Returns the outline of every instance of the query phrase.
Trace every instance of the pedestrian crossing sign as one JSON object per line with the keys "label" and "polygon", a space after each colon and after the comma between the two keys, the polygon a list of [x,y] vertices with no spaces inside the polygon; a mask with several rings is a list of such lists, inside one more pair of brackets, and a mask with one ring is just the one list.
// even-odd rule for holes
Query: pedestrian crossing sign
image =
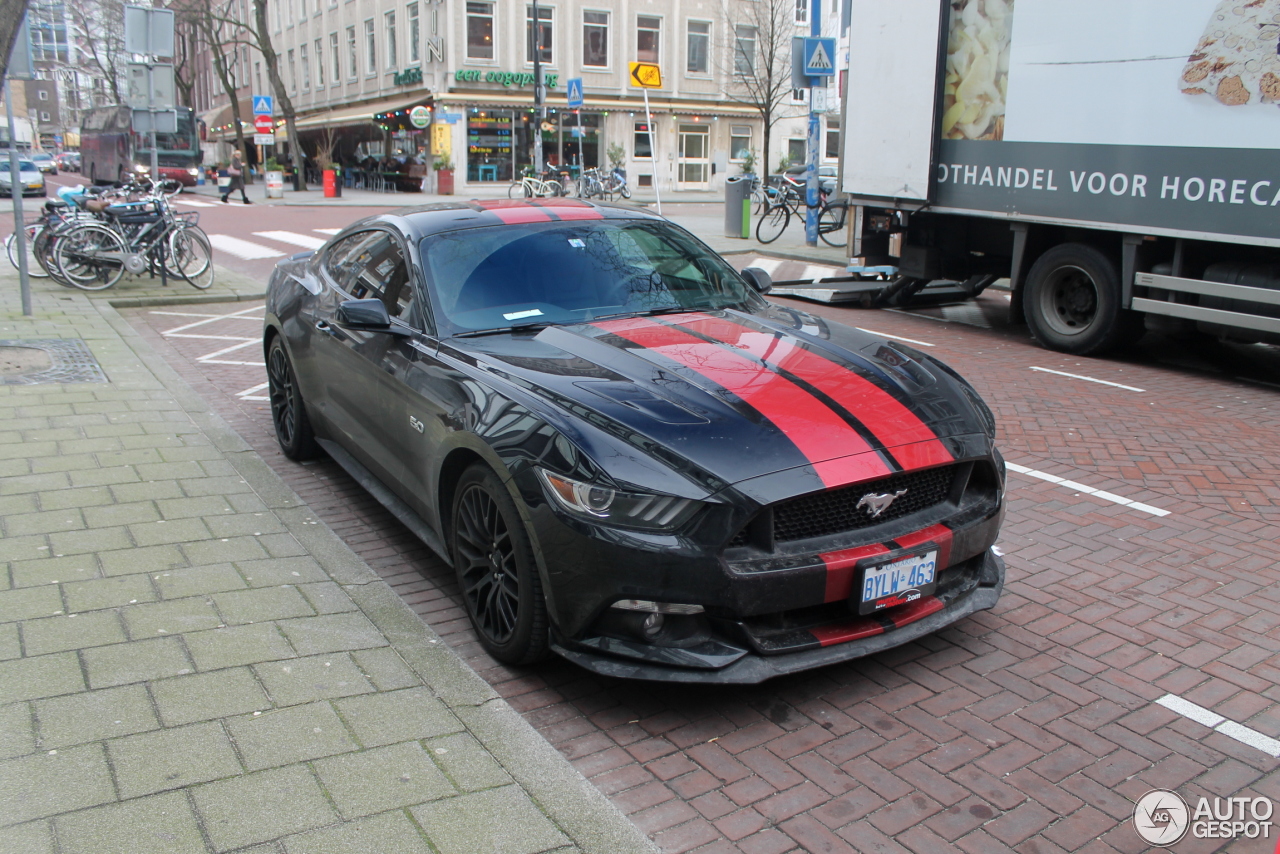
{"label": "pedestrian crossing sign", "polygon": [[581,78],[574,78],[566,81],[566,90],[568,106],[573,107],[579,107],[583,106],[583,87]]}
{"label": "pedestrian crossing sign", "polygon": [[252,101],[253,111],[254,115],[273,115],[274,111],[273,106],[273,96],[268,96],[254,95]]}
{"label": "pedestrian crossing sign", "polygon": [[804,72],[806,76],[814,77],[833,76],[835,72],[834,66],[835,42],[834,38],[821,38],[811,37],[805,39],[804,50]]}

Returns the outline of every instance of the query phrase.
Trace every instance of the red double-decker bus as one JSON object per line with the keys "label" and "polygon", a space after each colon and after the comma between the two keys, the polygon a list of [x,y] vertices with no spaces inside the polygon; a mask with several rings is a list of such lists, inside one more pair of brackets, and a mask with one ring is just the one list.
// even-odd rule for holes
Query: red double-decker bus
{"label": "red double-decker bus", "polygon": [[[82,122],[80,148],[82,160],[81,171],[92,183],[122,181],[134,173],[149,173],[151,163],[151,153],[148,134],[138,134],[132,130],[132,110],[123,106],[109,106],[86,111]],[[202,156],[195,119],[190,108],[177,107],[177,133],[156,133],[156,144],[160,178],[179,181],[185,186],[194,186],[197,182]]]}

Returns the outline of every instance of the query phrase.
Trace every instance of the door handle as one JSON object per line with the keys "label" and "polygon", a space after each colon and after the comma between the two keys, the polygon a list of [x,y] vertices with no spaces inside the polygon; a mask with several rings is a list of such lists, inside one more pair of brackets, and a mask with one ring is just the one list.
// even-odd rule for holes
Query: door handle
{"label": "door handle", "polygon": [[319,331],[332,334],[333,329],[327,321],[320,319],[315,324],[315,328]]}

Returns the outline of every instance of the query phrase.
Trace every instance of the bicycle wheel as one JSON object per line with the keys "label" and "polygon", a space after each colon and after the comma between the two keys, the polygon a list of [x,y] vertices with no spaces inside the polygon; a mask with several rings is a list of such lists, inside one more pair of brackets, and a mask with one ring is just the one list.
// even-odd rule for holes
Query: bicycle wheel
{"label": "bicycle wheel", "polygon": [[56,251],[61,238],[62,225],[51,229],[46,229],[38,236],[35,242],[34,251],[41,264],[52,280],[65,287],[71,287],[71,283],[63,275],[57,266]]}
{"label": "bicycle wheel", "polygon": [[[33,277],[48,277],[49,273],[40,261],[35,249],[37,239],[44,230],[44,226],[38,223],[25,226],[25,244],[28,274]],[[16,234],[11,234],[6,238],[5,243],[6,252],[12,265],[17,269],[19,260],[17,248]]]}
{"label": "bicycle wheel", "polygon": [[758,221],[756,229],[756,235],[759,242],[766,244],[770,243],[777,239],[787,227],[790,217],[790,210],[787,205],[779,203],[768,207]]}
{"label": "bicycle wheel", "polygon": [[214,283],[214,267],[212,263],[212,251],[208,239],[196,228],[178,228],[171,232],[168,238],[166,265],[171,274],[183,278],[198,289],[206,290]]}
{"label": "bicycle wheel", "polygon": [[508,199],[526,198],[528,194],[527,188],[523,182],[516,181],[509,185],[508,192]]}
{"label": "bicycle wheel", "polygon": [[825,205],[820,212],[818,224],[819,235],[826,244],[835,247],[843,247],[846,243],[845,222],[847,207],[844,203],[837,202]]}
{"label": "bicycle wheel", "polygon": [[124,275],[123,256],[125,249],[123,239],[112,229],[100,225],[86,224],[72,229],[62,236],[58,243],[56,251],[56,265],[70,284],[82,290],[96,291],[112,287]]}
{"label": "bicycle wheel", "polygon": [[624,181],[619,188],[619,191],[623,199],[630,199],[632,195],[631,191],[628,185]]}

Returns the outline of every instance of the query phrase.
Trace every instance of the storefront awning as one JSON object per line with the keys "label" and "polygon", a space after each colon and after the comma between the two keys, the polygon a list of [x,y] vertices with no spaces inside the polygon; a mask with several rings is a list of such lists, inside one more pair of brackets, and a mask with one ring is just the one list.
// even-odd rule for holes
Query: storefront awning
{"label": "storefront awning", "polygon": [[[650,107],[653,112],[693,115],[759,117],[759,111],[748,105],[731,103],[659,98],[651,96]],[[532,96],[513,93],[488,93],[450,92],[437,95],[436,102],[452,106],[507,107],[519,109],[532,108]],[[582,109],[639,112],[644,110],[644,101],[638,98],[594,98],[587,96]],[[544,106],[560,111],[569,110],[567,103],[559,102],[554,97]]]}
{"label": "storefront awning", "polygon": [[334,110],[301,117],[296,120],[296,125],[299,130],[315,129],[328,126],[335,127],[372,123],[374,115],[405,109],[430,100],[432,96],[429,92],[423,91],[412,97],[404,97],[376,102],[371,102],[357,106],[347,105]]}
{"label": "storefront awning", "polygon": [[[233,135],[235,131],[231,127],[233,120],[232,107],[230,103],[203,113],[199,118],[203,121],[211,134],[224,135]],[[246,132],[252,134],[252,125],[253,117],[251,100],[245,99],[240,102],[240,109],[241,119]],[[224,128],[226,130],[214,130]]]}

